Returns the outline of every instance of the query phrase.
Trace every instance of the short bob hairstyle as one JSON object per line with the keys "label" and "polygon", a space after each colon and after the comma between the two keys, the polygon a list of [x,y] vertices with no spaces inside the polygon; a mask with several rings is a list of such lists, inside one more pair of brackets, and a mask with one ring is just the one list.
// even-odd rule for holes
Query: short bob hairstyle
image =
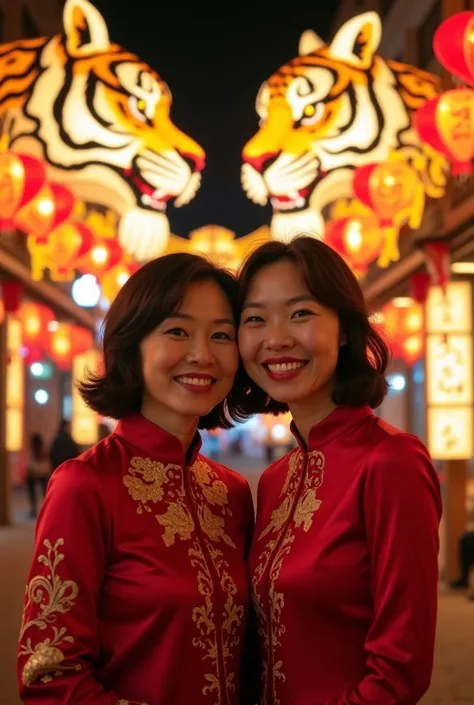
{"label": "short bob hairstyle", "polygon": [[[381,404],[387,392],[388,387],[385,374],[390,358],[389,348],[383,338],[372,326],[369,320],[369,312],[359,282],[343,259],[331,248],[321,241],[309,236],[299,235],[287,243],[274,241],[263,244],[252,253],[244,263],[239,275],[239,311],[241,312],[254,277],[261,269],[281,261],[291,261],[297,266],[304,286],[315,300],[337,313],[346,342],[340,348],[335,377],[335,383],[332,396],[335,404],[356,407],[367,405],[375,408]],[[276,414],[288,411],[287,405],[268,398],[263,390],[251,381],[239,401],[239,411],[243,416],[258,413],[271,413]]]}
{"label": "short bob hairstyle", "polygon": [[[113,302],[104,321],[102,349],[103,353],[103,366],[100,372],[87,374],[84,380],[77,384],[78,391],[88,406],[103,416],[119,419],[141,409],[143,382],[140,342],[164,320],[178,310],[188,286],[197,281],[213,280],[218,284],[229,300],[236,325],[238,321],[237,298],[237,280],[232,274],[216,266],[201,256],[187,253],[176,253],[160,257],[149,262],[132,275],[122,288]],[[200,429],[227,428],[232,427],[232,419],[241,419],[233,414],[233,397],[245,374],[240,366],[233,388],[229,395],[207,415],[200,418],[199,425]]]}

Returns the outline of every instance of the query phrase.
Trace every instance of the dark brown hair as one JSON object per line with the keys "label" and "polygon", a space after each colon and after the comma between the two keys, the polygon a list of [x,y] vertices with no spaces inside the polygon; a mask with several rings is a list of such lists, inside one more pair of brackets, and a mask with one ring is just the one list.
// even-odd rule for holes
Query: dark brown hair
{"label": "dark brown hair", "polygon": [[[100,372],[87,374],[85,379],[77,384],[78,391],[88,406],[103,416],[119,419],[134,412],[139,412],[141,407],[143,384],[140,343],[149,334],[165,319],[178,310],[188,285],[197,281],[212,280],[219,285],[229,300],[236,325],[238,321],[237,296],[237,280],[231,273],[216,266],[201,256],[187,253],[176,253],[163,256],[149,262],[132,275],[122,288],[110,307],[103,325],[103,368]],[[228,428],[232,427],[232,419],[241,420],[242,416],[234,412],[233,396],[246,377],[240,365],[232,390],[229,395],[207,415],[199,420],[199,429]]]}
{"label": "dark brown hair", "polygon": [[[340,347],[335,377],[335,384],[332,397],[335,404],[357,407],[367,404],[374,408],[381,404],[387,392],[388,387],[385,375],[390,357],[389,349],[383,338],[370,324],[369,313],[359,282],[343,259],[331,248],[318,239],[301,235],[286,243],[274,241],[263,244],[252,253],[244,263],[239,276],[239,311],[241,312],[254,277],[261,269],[277,262],[286,260],[295,263],[299,270],[303,284],[316,301],[337,313],[346,343]],[[239,413],[243,416],[258,413],[271,413],[276,414],[288,411],[287,405],[268,398],[266,393],[251,380],[239,400]]]}

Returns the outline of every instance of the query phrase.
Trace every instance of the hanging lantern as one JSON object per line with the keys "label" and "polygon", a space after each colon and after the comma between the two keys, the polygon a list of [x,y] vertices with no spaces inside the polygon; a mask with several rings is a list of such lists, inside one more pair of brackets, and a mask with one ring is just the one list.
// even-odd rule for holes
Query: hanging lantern
{"label": "hanging lantern", "polygon": [[115,298],[122,287],[134,272],[138,270],[141,266],[137,263],[131,262],[122,262],[103,274],[100,283],[103,296],[111,303]]}
{"label": "hanging lantern", "polygon": [[449,72],[469,85],[474,86],[474,12],[467,11],[454,14],[447,18],[438,26],[433,39],[433,47],[436,57],[442,66]]}
{"label": "hanging lantern", "polygon": [[400,357],[404,359],[406,354],[415,347],[414,342],[410,343],[406,343],[407,340],[416,336],[420,336],[423,343],[424,315],[423,306],[409,297],[400,297],[395,299],[383,306],[380,312],[379,324],[382,329],[389,337],[394,357]]}
{"label": "hanging lantern", "polygon": [[48,354],[55,364],[62,370],[68,370],[70,367],[74,356],[72,343],[71,328],[70,324],[66,323],[59,323],[57,329],[51,332],[48,341]]}
{"label": "hanging lantern", "polygon": [[379,226],[377,218],[370,216],[366,217],[354,216],[328,222],[325,235],[325,242],[338,252],[355,271],[362,276],[366,274],[369,264],[379,256],[383,246],[384,238],[383,233]]}
{"label": "hanging lantern", "polygon": [[0,230],[16,229],[13,219],[17,212],[38,195],[46,182],[46,168],[43,162],[28,155],[6,152],[0,154]]}
{"label": "hanging lantern", "polygon": [[90,229],[80,222],[66,221],[47,236],[46,244],[39,244],[36,238],[31,235],[28,239],[28,247],[31,258],[31,274],[33,280],[38,281],[43,278],[45,270],[49,269],[51,281],[63,282],[72,281],[75,275],[75,270],[78,265],[78,259],[88,252],[94,244],[94,236]]}
{"label": "hanging lantern", "polygon": [[398,243],[399,228],[403,223],[408,221],[410,227],[416,229],[421,225],[424,206],[424,188],[417,174],[408,163],[400,159],[394,158],[385,162],[369,164],[355,169],[353,184],[354,194],[361,203],[371,209],[379,219],[379,225],[383,231],[385,243],[377,262],[379,266],[384,268],[400,258]]}
{"label": "hanging lantern", "polygon": [[408,366],[411,366],[420,360],[424,354],[424,337],[422,333],[418,333],[407,338],[401,342],[401,357]]}
{"label": "hanging lantern", "polygon": [[451,164],[451,172],[453,176],[472,175],[472,161],[474,157],[474,90],[461,88],[446,91],[438,96],[429,100],[421,106],[414,115],[414,125],[421,139],[446,157]]}
{"label": "hanging lantern", "polygon": [[54,314],[48,307],[32,302],[24,302],[21,307],[20,314],[23,329],[22,336],[24,345],[28,348],[42,347],[46,345],[48,332],[48,324],[55,320]]}
{"label": "hanging lantern", "polygon": [[37,239],[37,244],[46,244],[48,234],[62,224],[72,215],[76,201],[71,191],[63,185],[55,183],[48,183],[33,200],[18,212],[14,219],[16,227]]}
{"label": "hanging lantern", "polygon": [[116,240],[103,239],[99,240],[95,239],[94,244],[78,264],[78,269],[83,272],[93,274],[99,281],[105,273],[110,270],[118,264],[122,257],[122,249]]}
{"label": "hanging lantern", "polygon": [[23,283],[15,279],[5,279],[1,281],[1,287],[3,300],[3,304],[5,313],[16,313],[20,306],[24,288]]}

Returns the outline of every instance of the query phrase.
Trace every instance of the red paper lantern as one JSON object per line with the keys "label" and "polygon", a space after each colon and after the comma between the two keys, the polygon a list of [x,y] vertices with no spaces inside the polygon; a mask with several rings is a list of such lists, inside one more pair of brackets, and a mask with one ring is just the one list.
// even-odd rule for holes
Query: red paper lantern
{"label": "red paper lantern", "polygon": [[422,333],[418,333],[407,338],[401,342],[401,357],[408,366],[411,366],[423,358],[424,350],[424,338]]}
{"label": "red paper lantern", "polygon": [[76,202],[73,194],[67,187],[56,183],[48,183],[37,196],[18,212],[14,219],[17,227],[26,233],[35,237],[38,244],[45,244],[49,233],[57,228],[69,218],[73,212]]}
{"label": "red paper lantern", "polygon": [[46,345],[48,330],[48,324],[56,319],[53,313],[48,307],[32,302],[24,302],[21,307],[20,316],[22,323],[22,336],[24,345],[30,349]]}
{"label": "red paper lantern", "polygon": [[374,212],[379,220],[379,225],[384,231],[385,244],[378,260],[379,267],[387,267],[390,263],[399,260],[398,235],[400,224],[406,220],[410,222],[411,227],[418,227],[421,222],[424,205],[424,190],[417,173],[406,161],[394,159],[385,162],[368,164],[358,168],[354,171],[353,184],[354,194],[359,201]]}
{"label": "red paper lantern", "polygon": [[0,230],[12,229],[16,227],[13,221],[15,214],[34,198],[41,190],[46,182],[46,168],[43,162],[28,155],[7,152],[0,155]]}
{"label": "red paper lantern", "polygon": [[103,238],[99,240],[96,239],[92,247],[78,265],[78,269],[83,272],[93,274],[99,281],[104,273],[116,266],[120,261],[122,257],[122,249],[116,240]]}
{"label": "red paper lantern", "polygon": [[1,283],[3,302],[4,309],[6,313],[14,313],[19,310],[24,289],[23,283],[14,279],[4,279]]}
{"label": "red paper lantern", "polygon": [[445,19],[439,26],[434,34],[433,45],[435,55],[439,61],[449,72],[469,85],[474,86],[474,12],[467,11],[455,14]]}
{"label": "red paper lantern", "polygon": [[444,92],[438,96],[427,101],[416,112],[413,119],[415,128],[421,139],[446,157],[451,164],[453,177],[465,174],[472,174],[472,161],[474,157],[474,90],[462,88],[458,88]]}
{"label": "red paper lantern", "polygon": [[61,370],[66,370],[70,368],[73,357],[74,357],[72,345],[71,326],[67,323],[59,323],[58,328],[50,333],[47,349],[48,355]]}
{"label": "red paper lantern", "polygon": [[325,241],[342,256],[351,267],[361,275],[366,274],[369,264],[378,257],[382,249],[384,241],[383,233],[378,224],[377,218],[372,217],[353,216],[332,221],[326,227]]}
{"label": "red paper lantern", "polygon": [[378,326],[388,335],[394,357],[400,357],[404,359],[417,347],[414,343],[406,343],[407,340],[415,336],[420,336],[423,343],[424,314],[423,307],[412,299],[403,297],[393,300],[381,308]]}
{"label": "red paper lantern", "polygon": [[45,269],[49,269],[52,281],[71,281],[74,277],[74,272],[78,264],[78,260],[90,250],[94,243],[94,237],[92,231],[82,223],[73,221],[66,221],[48,235],[44,245],[32,236],[28,236],[28,247],[31,257],[32,278],[36,281],[42,280]]}

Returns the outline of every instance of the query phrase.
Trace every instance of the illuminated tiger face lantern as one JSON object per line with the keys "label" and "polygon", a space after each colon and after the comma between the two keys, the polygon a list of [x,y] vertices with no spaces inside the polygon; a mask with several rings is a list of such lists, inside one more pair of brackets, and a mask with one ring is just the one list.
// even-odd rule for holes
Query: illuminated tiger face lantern
{"label": "illuminated tiger face lantern", "polygon": [[441,197],[446,181],[444,158],[420,143],[412,125],[412,117],[417,108],[439,91],[438,80],[432,75],[401,63],[382,59],[375,54],[381,38],[381,23],[378,14],[369,12],[349,20],[339,31],[329,46],[311,31],[305,32],[300,41],[299,56],[283,66],[264,82],[257,98],[256,109],[261,121],[259,130],[243,149],[242,186],[251,200],[264,206],[269,200],[273,209],[272,237],[285,240],[301,231],[321,238],[324,233],[324,208],[336,200],[353,197],[352,184],[354,167],[386,160],[394,149],[403,153],[421,176],[427,196]]}
{"label": "illuminated tiger face lantern", "polygon": [[168,202],[180,206],[190,201],[199,187],[205,155],[201,147],[170,121],[171,94],[166,84],[150,67],[136,56],[110,41],[105,21],[97,9],[85,0],[67,0],[64,9],[64,35],[45,39],[20,40],[0,47],[0,114],[2,134],[8,137],[10,149],[40,157],[49,164],[49,178],[68,184],[79,198],[114,210],[120,215],[119,240],[126,251],[141,262],[150,259],[164,252],[169,234],[169,225],[166,212]]}

